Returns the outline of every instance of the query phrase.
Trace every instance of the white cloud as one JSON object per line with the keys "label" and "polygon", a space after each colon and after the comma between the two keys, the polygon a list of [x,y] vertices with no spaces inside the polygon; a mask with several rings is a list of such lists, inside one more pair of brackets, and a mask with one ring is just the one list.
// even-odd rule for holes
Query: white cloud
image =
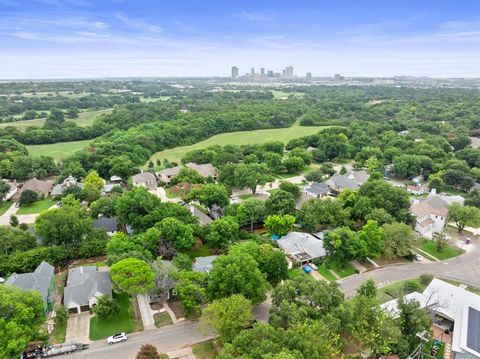
{"label": "white cloud", "polygon": [[148,23],[148,22],[143,19],[131,18],[123,14],[116,14],[115,17],[125,24],[127,26],[131,28],[143,31],[146,31],[154,33],[159,33],[163,31],[163,30],[160,26]]}

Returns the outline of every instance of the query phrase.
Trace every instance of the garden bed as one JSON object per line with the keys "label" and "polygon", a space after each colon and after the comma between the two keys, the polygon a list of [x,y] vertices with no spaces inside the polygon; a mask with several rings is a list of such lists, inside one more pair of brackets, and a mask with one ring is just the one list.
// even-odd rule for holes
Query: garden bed
{"label": "garden bed", "polygon": [[167,312],[164,312],[160,313],[155,313],[153,317],[156,328],[160,328],[168,325],[173,324],[173,323],[170,316]]}
{"label": "garden bed", "polygon": [[184,308],[182,304],[179,300],[172,300],[168,302],[168,305],[175,315],[176,318],[178,319],[183,318],[185,317],[185,313]]}

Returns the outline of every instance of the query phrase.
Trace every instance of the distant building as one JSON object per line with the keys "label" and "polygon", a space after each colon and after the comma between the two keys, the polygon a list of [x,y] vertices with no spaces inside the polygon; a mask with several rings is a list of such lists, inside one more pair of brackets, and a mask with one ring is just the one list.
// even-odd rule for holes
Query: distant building
{"label": "distant building", "polygon": [[267,77],[271,78],[274,77],[274,72],[272,70],[268,70],[267,73]]}
{"label": "distant building", "polygon": [[151,173],[147,172],[143,172],[132,176],[132,180],[133,186],[139,186],[147,188],[149,190],[156,190],[157,188],[157,182],[155,176]]}
{"label": "distant building", "polygon": [[344,80],[344,77],[339,74],[335,74],[334,77],[335,80],[338,81]]}
{"label": "distant building", "polygon": [[231,71],[231,77],[232,79],[236,79],[238,78],[238,74],[239,72],[238,67],[234,66],[232,66]]}
{"label": "distant building", "polygon": [[312,79],[312,75],[311,72],[307,72],[306,74],[306,78],[307,80],[311,80]]}
{"label": "distant building", "polygon": [[253,76],[255,73],[255,68],[253,67],[252,66],[250,74]]}
{"label": "distant building", "polygon": [[[206,178],[212,177],[213,181],[217,179],[217,174],[216,170],[213,165],[209,163],[205,164],[187,163],[185,167],[192,169],[196,171],[201,175]],[[160,179],[160,181],[166,184],[170,184],[172,179],[177,175],[183,167],[179,166],[174,167],[165,169],[157,173]]]}
{"label": "distant building", "polygon": [[261,70],[260,74],[263,78],[265,75],[265,68],[262,67]]}
{"label": "distant building", "polygon": [[285,78],[291,79],[292,77],[293,79],[293,67],[291,66],[287,66],[285,69]]}

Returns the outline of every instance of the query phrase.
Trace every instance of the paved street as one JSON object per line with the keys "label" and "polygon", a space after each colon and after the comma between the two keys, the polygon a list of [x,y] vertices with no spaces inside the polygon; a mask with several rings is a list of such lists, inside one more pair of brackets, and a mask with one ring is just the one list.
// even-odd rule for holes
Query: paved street
{"label": "paved street", "polygon": [[369,278],[373,278],[379,287],[384,286],[396,281],[413,278],[425,273],[430,273],[436,276],[459,281],[472,286],[480,288],[480,277],[478,273],[480,273],[480,244],[477,239],[473,245],[474,247],[464,254],[458,257],[448,260],[436,262],[424,263],[415,263],[400,265],[386,267],[358,275],[339,281],[342,291],[348,296],[354,295],[358,287]]}
{"label": "paved street", "polygon": [[68,358],[109,359],[133,359],[141,345],[146,344],[150,344],[155,345],[160,353],[168,352],[198,343],[213,338],[209,335],[205,336],[200,332],[198,322],[188,321],[159,329],[130,334],[129,339],[125,342],[107,346],[106,341],[98,341],[90,345],[90,349],[69,355]]}

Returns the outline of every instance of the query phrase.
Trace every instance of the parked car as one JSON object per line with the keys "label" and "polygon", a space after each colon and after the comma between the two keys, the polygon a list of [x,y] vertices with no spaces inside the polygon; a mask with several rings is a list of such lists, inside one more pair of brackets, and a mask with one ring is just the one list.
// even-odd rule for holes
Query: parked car
{"label": "parked car", "polygon": [[114,334],[114,335],[107,338],[107,344],[113,344],[126,341],[128,338],[127,334],[123,332],[121,333]]}
{"label": "parked car", "polygon": [[15,205],[16,208],[19,208],[21,204],[20,202],[16,202]]}
{"label": "parked car", "polygon": [[308,274],[309,273],[313,270],[312,269],[309,265],[304,265],[303,268],[304,272]]}
{"label": "parked car", "polygon": [[62,207],[63,203],[60,201],[56,203],[57,208],[58,207]]}
{"label": "parked car", "polygon": [[314,263],[310,263],[309,266],[314,271],[318,271],[318,268]]}

